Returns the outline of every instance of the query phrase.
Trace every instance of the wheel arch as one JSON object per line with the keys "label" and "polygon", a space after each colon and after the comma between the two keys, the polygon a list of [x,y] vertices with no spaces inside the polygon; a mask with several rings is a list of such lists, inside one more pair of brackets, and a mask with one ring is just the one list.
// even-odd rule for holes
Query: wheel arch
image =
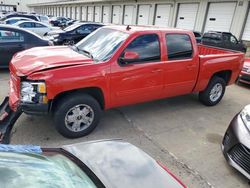
{"label": "wheel arch", "polygon": [[83,94],[87,94],[93,97],[100,105],[101,109],[105,110],[105,103],[104,94],[101,88],[97,87],[86,87],[88,88],[83,88],[71,90],[62,92],[55,96],[51,103],[50,112],[53,112],[54,110],[57,106],[61,100],[62,99],[71,95]]}
{"label": "wheel arch", "polygon": [[218,77],[219,77],[223,79],[226,83],[228,85],[229,82],[231,78],[232,74],[232,70],[224,70],[214,73],[210,79],[211,81],[215,76]]}

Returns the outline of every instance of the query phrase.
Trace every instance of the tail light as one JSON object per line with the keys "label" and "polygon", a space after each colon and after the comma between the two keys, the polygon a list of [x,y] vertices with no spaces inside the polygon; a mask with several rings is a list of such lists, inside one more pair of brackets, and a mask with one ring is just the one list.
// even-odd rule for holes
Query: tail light
{"label": "tail light", "polygon": [[156,162],[169,174],[182,186],[184,187],[182,188],[187,188],[187,186],[186,186],[182,183],[180,179],[179,179],[165,166],[158,161]]}

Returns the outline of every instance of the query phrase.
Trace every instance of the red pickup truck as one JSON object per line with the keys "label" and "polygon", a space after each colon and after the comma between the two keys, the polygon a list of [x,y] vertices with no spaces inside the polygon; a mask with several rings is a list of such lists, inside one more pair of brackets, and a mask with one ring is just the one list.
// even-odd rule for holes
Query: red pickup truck
{"label": "red pickup truck", "polygon": [[18,53],[13,58],[10,64],[10,89],[9,98],[6,98],[1,107],[1,118],[0,129],[3,135],[10,130],[16,120],[22,112],[29,114],[53,114],[57,130],[65,137],[74,138],[89,134],[97,125],[100,119],[102,111],[116,107],[164,98],[192,93],[199,93],[199,98],[202,103],[208,106],[216,105],[223,97],[226,86],[234,83],[242,68],[244,59],[244,53],[210,47],[196,44],[196,39],[191,31],[164,28],[129,26],[106,26],[96,31],[74,46],[46,47],[35,48]]}

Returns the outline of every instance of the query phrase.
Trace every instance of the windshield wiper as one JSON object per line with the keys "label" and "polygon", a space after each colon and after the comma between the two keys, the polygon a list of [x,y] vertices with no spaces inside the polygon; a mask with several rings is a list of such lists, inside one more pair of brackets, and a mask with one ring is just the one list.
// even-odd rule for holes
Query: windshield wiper
{"label": "windshield wiper", "polygon": [[92,59],[94,60],[94,58],[92,54],[88,51],[87,50],[83,50],[79,48],[76,46],[75,47],[77,50],[78,51],[82,52],[88,56]]}

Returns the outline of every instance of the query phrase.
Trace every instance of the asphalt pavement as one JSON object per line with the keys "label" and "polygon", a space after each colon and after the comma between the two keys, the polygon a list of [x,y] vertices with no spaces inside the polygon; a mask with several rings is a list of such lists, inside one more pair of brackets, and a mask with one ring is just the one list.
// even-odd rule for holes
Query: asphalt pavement
{"label": "asphalt pavement", "polygon": [[[33,144],[51,147],[59,147],[63,145],[68,144],[93,140],[120,138],[134,144],[142,149],[154,158],[162,163],[166,166],[184,182],[189,188],[204,188],[208,187],[229,188],[244,188],[249,187],[247,179],[227,164],[222,154],[220,146],[224,134],[233,116],[241,110],[246,105],[250,103],[250,86],[244,85],[232,85],[227,88],[225,95],[221,103],[213,107],[207,107],[202,105],[198,100],[197,94],[194,94],[156,101],[109,110],[104,113],[100,125],[89,135],[85,137],[77,139],[68,139],[61,136],[55,129],[52,117],[46,116],[30,116],[23,114],[18,120],[12,134],[12,144]],[[8,83],[9,77],[8,70],[0,70],[0,100],[1,102],[8,93]]]}

